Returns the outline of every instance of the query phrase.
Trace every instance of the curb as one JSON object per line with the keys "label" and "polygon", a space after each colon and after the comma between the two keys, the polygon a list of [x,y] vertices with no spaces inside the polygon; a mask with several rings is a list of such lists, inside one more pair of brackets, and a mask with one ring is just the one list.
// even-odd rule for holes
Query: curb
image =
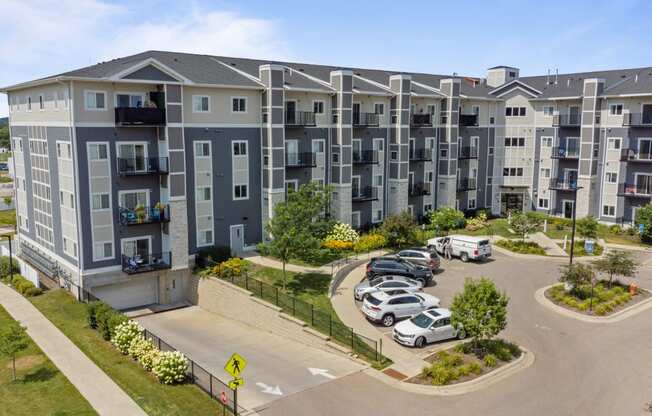
{"label": "curb", "polygon": [[404,391],[412,393],[433,396],[453,396],[465,394],[484,389],[514,374],[527,368],[533,364],[535,360],[534,354],[524,347],[520,347],[522,351],[521,356],[512,362],[494,371],[490,372],[475,379],[456,384],[444,386],[434,386],[414,384],[396,380],[379,371],[371,369],[365,371],[365,373],[391,386]]}
{"label": "curb", "polygon": [[516,253],[509,250],[503,248],[495,244],[492,244],[492,249],[502,254],[506,255],[510,257],[526,259],[567,259],[569,256],[553,255],[540,255],[526,254]]}
{"label": "curb", "polygon": [[652,297],[621,310],[611,315],[602,317],[598,316],[591,316],[576,312],[558,305],[545,297],[545,291],[558,284],[554,284],[543,287],[537,290],[534,295],[535,300],[542,306],[561,315],[581,321],[589,323],[608,324],[618,322],[640,313],[647,309],[652,308]]}

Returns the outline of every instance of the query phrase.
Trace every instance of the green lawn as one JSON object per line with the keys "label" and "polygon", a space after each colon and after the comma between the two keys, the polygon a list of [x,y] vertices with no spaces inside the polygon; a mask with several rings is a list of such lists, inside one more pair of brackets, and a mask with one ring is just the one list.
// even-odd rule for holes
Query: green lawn
{"label": "green lawn", "polygon": [[7,162],[8,160],[11,156],[11,152],[6,152],[4,153],[0,153],[0,162]]}
{"label": "green lawn", "polygon": [[99,333],[87,326],[86,319],[85,304],[78,302],[63,290],[53,290],[29,299],[37,308],[130,396],[150,415],[211,415],[222,414],[222,407],[196,386],[189,384],[173,386],[161,385],[152,374],[147,372],[137,363],[130,358],[119,353],[112,344],[102,339]]}
{"label": "green lawn", "polygon": [[[584,246],[585,243],[584,240],[576,240],[573,248],[573,252],[574,256],[600,256],[603,251],[603,247],[596,243],[595,245],[593,254],[589,254],[585,251]],[[571,245],[569,240],[566,247],[565,252],[570,255],[571,249]],[[563,243],[557,244],[563,249]]]}
{"label": "green lawn", "polygon": [[16,224],[16,214],[15,209],[11,209],[13,210],[0,211],[0,227],[5,226],[3,227],[10,226],[15,226]]}
{"label": "green lawn", "polygon": [[[30,342],[29,347],[18,354],[16,363],[17,371],[17,380],[12,382],[12,361],[7,357],[0,358],[0,415],[93,415],[97,414],[91,406],[68,380],[45,355],[34,342]],[[0,327],[8,325],[14,319],[0,306]]]}

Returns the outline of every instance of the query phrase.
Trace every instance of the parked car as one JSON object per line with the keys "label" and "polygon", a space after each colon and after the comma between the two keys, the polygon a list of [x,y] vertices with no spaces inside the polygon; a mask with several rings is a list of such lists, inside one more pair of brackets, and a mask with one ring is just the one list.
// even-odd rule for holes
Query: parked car
{"label": "parked car", "polygon": [[440,266],[440,261],[439,257],[434,249],[430,249],[421,247],[414,247],[401,250],[395,255],[414,264],[422,265],[430,268],[434,273]]}
{"label": "parked car", "polygon": [[408,320],[398,323],[393,330],[393,339],[401,344],[420,348],[430,343],[454,338],[463,339],[466,337],[466,331],[462,328],[457,329],[451,325],[451,313],[448,309],[440,308],[436,308],[427,310],[412,317]]}
{"label": "parked car", "polygon": [[354,298],[357,300],[361,300],[369,294],[380,291],[387,292],[397,289],[402,289],[409,293],[410,292],[417,292],[422,290],[422,286],[421,282],[402,276],[397,276],[388,275],[384,276],[381,276],[372,280],[365,280],[354,287]]}
{"label": "parked car", "polygon": [[471,260],[483,260],[491,256],[492,252],[490,243],[487,238],[462,235],[451,235],[449,236],[433,238],[428,240],[428,247],[434,248],[438,253],[443,255],[445,250],[445,244],[450,242],[451,246],[451,256],[458,257],[464,262]]}
{"label": "parked car", "polygon": [[419,293],[392,295],[382,292],[378,292],[368,295],[363,302],[362,311],[370,321],[381,323],[387,327],[392,326],[397,320],[409,317],[431,308],[437,308],[440,304],[440,300],[434,296],[424,293]]}
{"label": "parked car", "polygon": [[388,275],[395,275],[408,277],[421,282],[423,287],[427,287],[433,277],[432,270],[428,267],[414,264],[397,256],[391,256],[389,257],[380,257],[374,258],[367,264],[366,273],[366,277],[371,280],[379,276]]}

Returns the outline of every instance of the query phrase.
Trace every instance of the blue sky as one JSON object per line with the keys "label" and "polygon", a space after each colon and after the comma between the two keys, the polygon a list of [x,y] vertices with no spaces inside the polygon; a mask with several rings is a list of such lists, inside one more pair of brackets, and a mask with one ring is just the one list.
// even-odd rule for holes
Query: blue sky
{"label": "blue sky", "polygon": [[[2,0],[0,11],[4,17],[0,30],[0,85],[7,85],[53,74],[149,49],[157,49],[353,66],[447,74],[456,73],[482,77],[488,67],[501,64],[519,67],[522,75],[545,74],[547,70],[558,68],[560,73],[590,70],[651,66],[649,18],[652,2],[628,0],[618,1],[457,1],[453,2],[347,1],[332,0],[327,2],[250,0],[244,1],[199,1],[185,2],[164,0],[117,1],[101,0]],[[7,114],[6,97],[0,98],[0,117]]]}

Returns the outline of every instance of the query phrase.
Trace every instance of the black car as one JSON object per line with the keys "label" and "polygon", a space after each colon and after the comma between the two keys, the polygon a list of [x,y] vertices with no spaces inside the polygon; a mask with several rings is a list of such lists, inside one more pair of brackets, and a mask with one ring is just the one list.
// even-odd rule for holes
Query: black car
{"label": "black car", "polygon": [[408,277],[421,282],[424,287],[429,285],[433,277],[431,269],[428,267],[414,264],[399,257],[394,256],[392,257],[379,257],[371,259],[366,268],[366,276],[369,280],[379,276],[388,275],[395,275]]}

